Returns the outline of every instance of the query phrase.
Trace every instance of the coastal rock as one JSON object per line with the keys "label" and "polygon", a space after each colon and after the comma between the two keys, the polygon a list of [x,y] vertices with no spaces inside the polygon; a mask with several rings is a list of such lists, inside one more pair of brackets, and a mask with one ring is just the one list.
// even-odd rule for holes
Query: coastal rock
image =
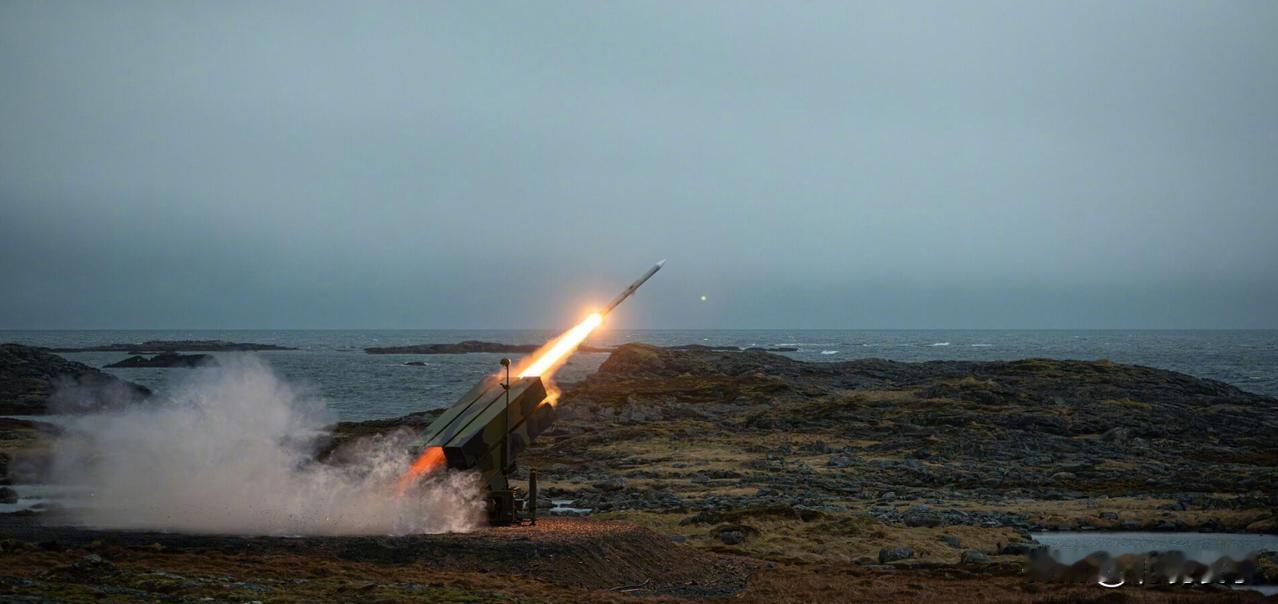
{"label": "coastal rock", "polygon": [[913,549],[906,547],[895,547],[891,548],[884,548],[879,551],[878,556],[878,561],[882,564],[913,558],[915,554]]}
{"label": "coastal rock", "polygon": [[0,504],[14,504],[18,502],[19,496],[15,490],[6,486],[0,486]]}
{"label": "coastal rock", "polygon": [[743,532],[735,530],[728,530],[720,533],[719,537],[722,542],[727,545],[736,545],[740,544],[745,540],[745,536]]}
{"label": "coastal rock", "polygon": [[88,365],[68,360],[41,349],[17,344],[2,344],[0,348],[0,414],[43,414],[51,411],[66,412],[80,412],[106,408],[117,408],[146,398],[152,393],[145,387],[122,380]]}
{"label": "coastal rock", "polygon": [[[863,536],[847,538],[868,548],[857,553],[872,558],[883,543],[910,545],[936,541],[940,526],[963,540],[917,555],[929,561],[940,555],[952,561],[966,548],[990,554],[1045,527],[1116,529],[1123,519],[1140,518],[1147,529],[1166,519],[1168,526],[1243,531],[1278,503],[1278,469],[1272,461],[1272,435],[1278,428],[1278,400],[1175,372],[1101,361],[1025,360],[1020,361],[903,363],[871,359],[834,363],[805,362],[761,351],[725,351],[699,347],[664,348],[630,343],[610,355],[595,374],[563,387],[555,423],[519,460],[528,467],[572,469],[547,473],[546,494],[598,511],[731,515],[744,510],[777,509],[789,517],[831,517],[830,535],[896,535],[868,547]],[[827,532],[797,525],[768,528],[792,537]],[[770,539],[746,539],[739,548],[759,548]],[[1184,514],[1189,511],[1226,510],[1231,514]],[[718,546],[718,531],[702,536]],[[1035,544],[1007,547],[1029,552]],[[1168,500],[1176,507],[1154,510]]]}
{"label": "coastal rock", "polygon": [[1036,551],[1047,549],[1042,544],[1024,542],[1008,543],[999,551],[999,555],[1027,556]]}
{"label": "coastal rock", "polygon": [[612,477],[596,482],[593,486],[597,489],[604,491],[617,491],[624,490],[627,484],[625,479],[621,477]]}
{"label": "coastal rock", "polygon": [[357,446],[365,439],[381,438],[398,433],[416,434],[430,425],[440,414],[442,410],[429,410],[395,418],[370,420],[358,422],[341,422],[328,427],[328,432],[318,439],[315,445],[315,456],[318,460],[330,463],[341,463],[366,454]]}
{"label": "coastal rock", "polygon": [[839,468],[844,468],[854,466],[856,461],[846,455],[835,455],[828,460],[826,465],[830,467]]}
{"label": "coastal rock", "polygon": [[[1278,429],[1278,400],[1216,381],[1159,369],[1101,361],[1034,359],[984,362],[946,361],[911,363],[868,358],[836,363],[805,362],[766,352],[731,352],[693,346],[670,348],[627,343],[602,362],[598,371],[564,393],[565,408],[587,400],[601,418],[607,410],[646,409],[632,424],[653,425],[674,421],[709,422],[692,433],[729,429],[774,443],[775,458],[752,454],[741,466],[783,476],[871,466],[881,487],[870,492],[901,492],[907,489],[1025,489],[1028,496],[1059,500],[1125,492],[1248,492],[1278,480],[1268,436]],[[934,526],[935,518],[913,513],[910,525]],[[784,438],[795,433],[815,437],[788,446]],[[830,442],[873,443],[865,447],[828,447]],[[819,442],[838,453],[817,459]],[[941,520],[946,523],[964,518],[948,512]]]}
{"label": "coastal rock", "polygon": [[201,365],[215,363],[213,356],[206,354],[185,355],[176,353],[162,353],[149,358],[141,356],[132,356],[126,359],[104,366],[108,368],[191,368]]}

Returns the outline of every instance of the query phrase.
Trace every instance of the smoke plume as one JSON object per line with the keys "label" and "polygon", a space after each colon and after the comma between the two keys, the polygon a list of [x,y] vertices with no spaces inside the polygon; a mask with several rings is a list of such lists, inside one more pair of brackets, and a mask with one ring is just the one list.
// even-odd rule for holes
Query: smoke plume
{"label": "smoke plume", "polygon": [[271,535],[313,534],[318,535],[398,534],[462,531],[474,528],[482,517],[483,503],[477,476],[461,473],[439,473],[402,497],[397,494],[394,482],[411,461],[407,433],[362,442],[357,462],[337,466],[314,462],[313,448],[328,421],[322,404],[300,395],[256,357],[225,359],[219,366],[196,369],[163,400],[78,418],[55,449],[54,478],[60,483],[85,486],[92,494],[84,503],[68,506],[74,519],[93,527]]}

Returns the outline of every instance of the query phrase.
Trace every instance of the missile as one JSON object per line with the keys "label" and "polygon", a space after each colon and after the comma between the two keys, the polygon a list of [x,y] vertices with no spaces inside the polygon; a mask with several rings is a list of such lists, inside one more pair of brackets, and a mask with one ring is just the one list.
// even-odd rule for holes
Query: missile
{"label": "missile", "polygon": [[605,316],[632,294],[658,271],[659,271],[667,260],[663,259],[650,268],[646,273],[630,285],[608,304],[599,314]]}

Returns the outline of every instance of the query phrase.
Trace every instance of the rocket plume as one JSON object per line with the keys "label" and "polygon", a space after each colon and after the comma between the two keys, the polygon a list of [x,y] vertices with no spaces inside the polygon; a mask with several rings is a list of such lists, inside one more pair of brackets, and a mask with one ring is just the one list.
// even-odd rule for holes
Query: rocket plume
{"label": "rocket plume", "polygon": [[417,479],[438,469],[445,463],[445,457],[442,447],[428,447],[416,460],[412,465],[399,479],[396,486],[398,494],[402,495],[415,483]]}
{"label": "rocket plume", "polygon": [[557,338],[548,350],[539,354],[533,364],[518,373],[518,377],[550,377],[547,372],[558,368],[570,353],[588,337],[592,331],[602,323],[602,316],[598,313],[593,313],[584,320]]}

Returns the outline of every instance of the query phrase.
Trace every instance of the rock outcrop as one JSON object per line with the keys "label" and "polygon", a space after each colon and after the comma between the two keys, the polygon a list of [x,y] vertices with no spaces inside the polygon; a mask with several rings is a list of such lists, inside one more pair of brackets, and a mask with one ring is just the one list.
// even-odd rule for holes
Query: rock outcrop
{"label": "rock outcrop", "polygon": [[26,415],[52,412],[78,412],[122,406],[145,398],[151,394],[150,390],[142,386],[122,380],[88,365],[68,360],[41,349],[17,344],[0,344],[0,414]]}
{"label": "rock outcrop", "polygon": [[185,355],[176,353],[162,353],[149,358],[142,356],[132,356],[121,361],[104,366],[110,368],[191,368],[202,365],[210,364],[215,362],[213,356],[206,354]]}
{"label": "rock outcrop", "polygon": [[[830,474],[872,476],[857,487],[901,492],[900,487],[1018,490],[1033,493],[1083,492],[1116,494],[1185,492],[1278,494],[1278,403],[1274,398],[1246,392],[1222,382],[1159,369],[1101,361],[1034,359],[992,362],[948,361],[909,363],[872,359],[835,363],[807,363],[768,353],[670,349],[635,344],[622,346],[582,383],[566,390],[561,407],[569,414],[587,406],[615,416],[671,420],[698,414],[712,420],[712,430],[764,435],[772,443],[820,438],[825,446],[812,449]],[[796,456],[773,445],[775,456],[793,461]]]}

